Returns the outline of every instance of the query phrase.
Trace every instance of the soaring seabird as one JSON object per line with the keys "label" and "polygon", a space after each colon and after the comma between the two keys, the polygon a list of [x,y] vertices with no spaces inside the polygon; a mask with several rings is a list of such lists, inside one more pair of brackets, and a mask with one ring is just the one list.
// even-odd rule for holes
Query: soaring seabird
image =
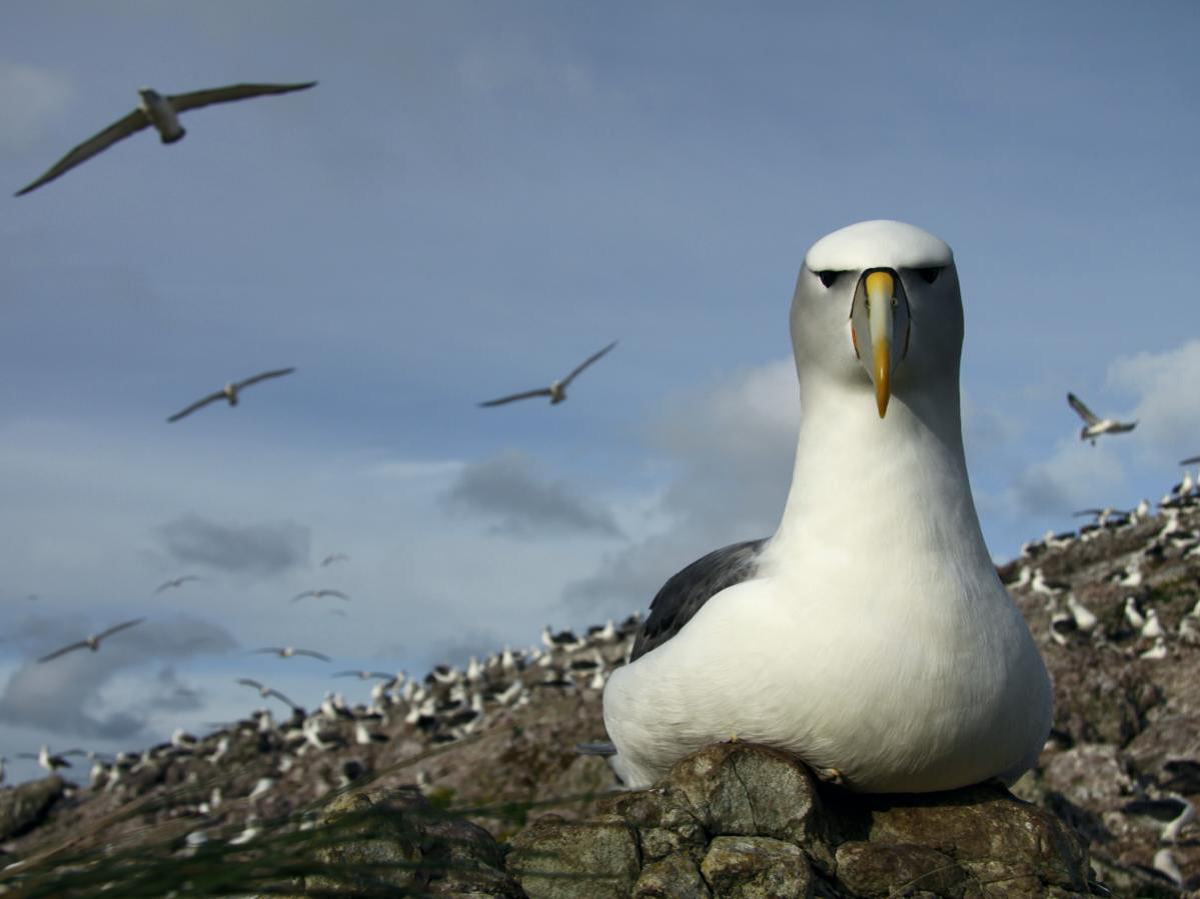
{"label": "soaring seabird", "polygon": [[158,130],[163,144],[170,144],[182,138],[186,132],[177,119],[179,113],[216,103],[234,101],[269,94],[278,94],[311,88],[317,81],[293,84],[241,84],[174,95],[164,96],[149,88],[139,88],[140,101],[135,110],[74,148],[41,176],[14,195],[21,196],[50,181],[106,149],[114,143],[150,126]]}
{"label": "soaring seabird", "polygon": [[349,601],[349,596],[339,590],[324,588],[304,591],[294,596],[291,600],[293,603],[307,597],[321,598],[326,597],[333,597]]}
{"label": "soaring seabird", "polygon": [[549,396],[551,404],[558,404],[566,399],[566,389],[575,377],[586,368],[611,350],[618,344],[616,340],[589,357],[562,379],[554,382],[548,387],[518,393],[479,403],[483,407],[491,407],[519,400],[543,396]]}
{"label": "soaring seabird", "polygon": [[43,663],[51,660],[78,649],[88,648],[94,652],[99,650],[100,641],[118,632],[142,623],[145,619],[139,618],[121,623],[97,634],[89,636],[80,641],[61,648],[38,659],[38,662]]}
{"label": "soaring seabird", "polygon": [[266,698],[274,697],[286,703],[294,710],[302,708],[297,705],[285,695],[279,691],[268,687],[253,679],[247,678],[239,678],[235,681],[242,685],[257,689],[261,697]]}
{"label": "soaring seabird", "polygon": [[825,775],[861,792],[941,791],[998,777],[1010,785],[1036,761],[1051,726],[1051,683],[1029,628],[996,573],[975,512],[963,451],[958,378],[964,314],[952,252],[945,243],[914,225],[874,220],[836,231],[810,248],[800,272],[790,315],[802,411],[792,486],[779,528],[772,537],[718,549],[671,577],[656,597],[627,664],[611,674],[604,692],[604,722],[616,750],[612,765],[627,788],[649,786],[683,756],[709,743],[734,739],[770,744],[793,752]]}
{"label": "soaring seabird", "polygon": [[185,575],[165,581],[154,590],[156,594],[161,593],[168,589],[181,587],[185,583],[192,581],[199,581],[203,579],[198,576],[194,575]]}
{"label": "soaring seabird", "polygon": [[349,561],[349,556],[343,552],[336,552],[326,556],[320,563],[321,567],[326,567],[329,565],[339,561]]}
{"label": "soaring seabird", "polygon": [[168,418],[167,422],[175,422],[208,404],[223,399],[227,400],[230,406],[238,405],[240,391],[249,386],[264,380],[284,376],[296,371],[295,366],[282,369],[267,371],[255,375],[238,382],[229,382],[221,389],[191,404]]}
{"label": "soaring seabird", "polygon": [[309,656],[327,662],[331,661],[330,657],[322,653],[310,650],[298,648],[291,646],[286,646],[282,647],[265,647],[253,651],[252,654],[275,654],[282,658],[289,658],[295,656]]}
{"label": "soaring seabird", "polygon": [[1080,433],[1080,440],[1090,440],[1094,447],[1097,437],[1106,434],[1116,434],[1132,431],[1136,426],[1138,422],[1122,422],[1109,418],[1102,419],[1091,411],[1077,396],[1069,392],[1067,398],[1069,404],[1085,423]]}

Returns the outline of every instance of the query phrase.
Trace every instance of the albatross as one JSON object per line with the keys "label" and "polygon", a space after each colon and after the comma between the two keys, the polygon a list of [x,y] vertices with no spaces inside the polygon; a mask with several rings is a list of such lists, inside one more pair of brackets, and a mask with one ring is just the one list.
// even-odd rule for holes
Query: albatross
{"label": "albatross", "polygon": [[1101,418],[1091,411],[1085,403],[1072,393],[1068,392],[1067,399],[1069,404],[1085,423],[1080,433],[1080,440],[1090,440],[1094,447],[1097,437],[1107,434],[1115,434],[1128,432],[1133,430],[1139,422],[1123,422],[1110,418]]}
{"label": "albatross", "polygon": [[247,378],[238,382],[229,382],[221,389],[191,404],[168,418],[167,422],[175,422],[210,403],[223,399],[227,400],[230,406],[235,406],[239,403],[239,392],[247,387],[264,380],[285,376],[295,371],[295,366],[282,369],[266,371]]}
{"label": "albatross", "polygon": [[612,672],[603,694],[604,723],[615,750],[611,763],[626,788],[644,788],[666,773],[675,761],[707,744],[734,739],[768,744],[792,752],[829,779],[861,792],[920,792],[950,789],[995,778],[1010,784],[1034,763],[1050,730],[1052,687],[1027,623],[997,576],[975,512],[963,451],[958,388],[964,311],[953,256],[948,244],[917,227],[893,221],[869,221],[829,234],[807,251],[789,314],[802,409],[792,485],[775,535],[718,549],[671,577],[655,598],[626,665]]}
{"label": "albatross", "polygon": [[585,369],[610,351],[618,344],[616,340],[587,358],[561,380],[554,381],[549,387],[534,389],[479,403],[480,407],[492,407],[519,400],[544,396],[550,397],[551,404],[557,404],[563,402],[566,398],[566,389],[575,378]]}
{"label": "albatross", "polygon": [[152,125],[159,133],[162,143],[169,144],[180,140],[186,132],[179,122],[179,113],[217,103],[235,101],[270,94],[278,94],[307,89],[315,85],[316,81],[292,84],[239,84],[175,95],[164,96],[149,88],[139,88],[139,105],[130,113],[72,149],[41,176],[14,194],[21,196],[56,178],[106,149],[115,143]]}
{"label": "albatross", "polygon": [[39,663],[47,662],[78,649],[87,648],[94,652],[99,651],[100,641],[116,633],[144,622],[145,618],[139,618],[118,624],[94,635],[89,636],[80,641],[71,644],[54,651],[38,659]]}

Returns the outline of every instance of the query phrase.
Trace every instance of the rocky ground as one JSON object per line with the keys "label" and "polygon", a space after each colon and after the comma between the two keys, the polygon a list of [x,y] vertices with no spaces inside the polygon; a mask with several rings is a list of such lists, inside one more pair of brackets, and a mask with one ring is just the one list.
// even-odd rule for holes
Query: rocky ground
{"label": "rocky ground", "polygon": [[[1069,895],[1101,890],[1080,860],[1085,850],[1093,876],[1117,896],[1173,896],[1200,888],[1200,827],[1186,815],[1200,794],[1200,507],[1185,507],[1032,545],[1000,571],[1035,633],[1055,683],[1055,724],[1041,761],[1012,791],[1055,817],[1052,821],[999,794],[915,799],[905,808],[989,806],[1043,834],[1057,834],[1053,820],[1067,823],[1052,862],[1027,875],[1025,893],[995,892],[962,833],[951,846],[928,837],[875,840],[873,823],[885,812],[825,786],[820,789],[820,827],[842,836],[813,844],[726,823],[691,809],[698,826],[684,849],[658,854],[632,797],[604,798],[613,782],[604,760],[577,754],[575,744],[604,737],[599,696],[605,674],[624,659],[636,622],[559,639],[539,652],[501,653],[460,670],[434,671],[422,684],[379,684],[371,707],[348,708],[332,696],[315,712],[257,713],[236,725],[193,740],[186,737],[94,768],[90,784],[52,777],[0,792],[0,888],[16,895],[92,895],[101,883],[113,883],[116,896],[227,892],[240,884],[249,893],[267,883],[305,885],[307,896],[321,893],[315,859],[327,868],[341,851],[310,844],[344,803],[400,805],[416,858],[458,858],[465,843],[484,845],[466,867],[486,872],[472,890],[446,875],[411,882],[399,892],[465,895],[587,895],[571,877],[528,880],[519,861],[555,828],[609,834],[631,854],[609,895],[837,895]],[[945,878],[891,893],[944,856]],[[760,882],[746,858],[766,860],[781,872]],[[571,882],[574,892],[546,892],[546,884]],[[409,833],[416,808],[423,837]],[[696,888],[676,893],[653,881]],[[429,824],[429,811],[455,816]]]}

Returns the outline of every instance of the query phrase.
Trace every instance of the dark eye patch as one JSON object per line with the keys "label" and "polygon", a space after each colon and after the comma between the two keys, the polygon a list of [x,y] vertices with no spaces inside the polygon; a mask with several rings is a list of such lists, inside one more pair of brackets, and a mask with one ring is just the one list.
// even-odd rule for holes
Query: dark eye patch
{"label": "dark eye patch", "polygon": [[821,281],[825,288],[830,288],[844,272],[833,270],[823,270],[815,273]]}
{"label": "dark eye patch", "polygon": [[917,269],[917,273],[925,283],[930,284],[935,283],[943,267],[929,267]]}

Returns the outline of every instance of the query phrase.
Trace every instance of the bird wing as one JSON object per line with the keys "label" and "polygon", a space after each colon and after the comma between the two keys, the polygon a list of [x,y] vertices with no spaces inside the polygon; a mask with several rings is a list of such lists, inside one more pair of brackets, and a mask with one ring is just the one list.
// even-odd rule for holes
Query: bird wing
{"label": "bird wing", "polygon": [[333,589],[326,589],[317,592],[324,596],[332,596],[344,600],[349,600],[349,596],[341,591]]}
{"label": "bird wing", "polygon": [[585,360],[573,370],[562,380],[561,385],[564,388],[569,385],[574,378],[586,368],[610,351],[617,345],[617,341],[614,341],[595,353]]}
{"label": "bird wing", "polygon": [[145,618],[143,617],[124,622],[114,626],[102,632],[96,636],[97,641],[101,640],[111,635],[144,622]]}
{"label": "bird wing", "polygon": [[725,589],[754,577],[757,567],[757,555],[766,542],[765,538],[731,545],[710,553],[678,572],[667,581],[652,601],[649,614],[636,637],[630,658],[631,662],[666,642],[678,632],[712,596]]}
{"label": "bird wing", "polygon": [[177,585],[174,579],[165,582],[160,585],[155,591],[156,594],[160,593],[171,587]]}
{"label": "bird wing", "polygon": [[294,652],[295,655],[304,655],[319,659],[327,662],[331,662],[331,658],[319,652],[302,649],[296,649]]}
{"label": "bird wing", "polygon": [[273,647],[266,647],[251,651],[251,654],[264,654],[271,653],[282,654],[283,650],[281,648]]}
{"label": "bird wing", "polygon": [[150,120],[143,110],[139,108],[72,149],[41,176],[31,183],[17,192],[14,196],[21,196],[52,180],[107,148],[118,141],[150,126]]}
{"label": "bird wing", "polygon": [[219,399],[226,398],[226,394],[224,390],[219,390],[195,402],[171,416],[166,420],[169,422],[174,422],[184,417],[210,403]]}
{"label": "bird wing", "polygon": [[310,596],[316,596],[316,590],[309,590],[300,593],[293,597],[292,602],[296,602],[303,598]]}
{"label": "bird wing", "polygon": [[87,641],[80,641],[59,649],[38,659],[38,663],[43,663],[61,656],[77,649],[86,648],[88,645]]}
{"label": "bird wing", "polygon": [[1090,516],[1098,516],[1103,513],[1103,509],[1084,509],[1072,513],[1073,517]]}
{"label": "bird wing", "polygon": [[353,670],[338,671],[331,676],[336,677],[345,677],[350,676],[359,677],[361,672]]}
{"label": "bird wing", "polygon": [[261,683],[253,679],[247,678],[238,678],[236,682],[240,684],[252,687],[260,690],[264,687]]}
{"label": "bird wing", "polygon": [[1098,424],[1101,420],[1076,396],[1072,393],[1068,393],[1067,398],[1069,404],[1088,425],[1093,425]]}
{"label": "bird wing", "polygon": [[307,89],[317,84],[316,80],[311,82],[290,84],[259,84],[245,83],[210,89],[205,89],[167,97],[168,102],[178,112],[194,109],[217,103],[234,101],[263,95],[278,94]]}
{"label": "bird wing", "polygon": [[496,406],[519,400],[542,396],[552,396],[551,388],[547,387],[510,395],[496,399],[479,403],[480,407],[489,407]]}
{"label": "bird wing", "polygon": [[1189,465],[1194,464],[1200,461],[1200,456],[1193,456],[1183,460],[1178,464],[1183,465]]}
{"label": "bird wing", "polygon": [[239,390],[263,380],[279,377],[289,374],[295,371],[296,367],[290,367],[282,369],[273,370],[260,373],[245,379],[235,384],[235,389]]}
{"label": "bird wing", "polygon": [[293,708],[300,708],[293,701],[279,691],[272,688],[267,690],[267,696],[275,696]]}

